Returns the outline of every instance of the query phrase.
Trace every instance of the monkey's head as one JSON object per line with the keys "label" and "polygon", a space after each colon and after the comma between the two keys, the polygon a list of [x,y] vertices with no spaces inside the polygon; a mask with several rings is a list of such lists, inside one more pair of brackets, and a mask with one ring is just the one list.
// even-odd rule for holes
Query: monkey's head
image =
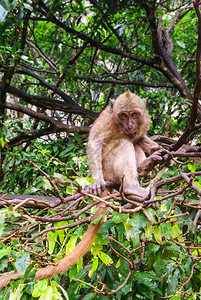
{"label": "monkey's head", "polygon": [[129,90],[123,94],[120,95],[113,104],[112,112],[113,114],[113,118],[116,123],[120,123],[121,126],[124,133],[125,134],[130,138],[135,140],[139,139],[145,135],[149,127],[150,122],[150,118],[147,112],[145,102],[135,94],[130,92]]}

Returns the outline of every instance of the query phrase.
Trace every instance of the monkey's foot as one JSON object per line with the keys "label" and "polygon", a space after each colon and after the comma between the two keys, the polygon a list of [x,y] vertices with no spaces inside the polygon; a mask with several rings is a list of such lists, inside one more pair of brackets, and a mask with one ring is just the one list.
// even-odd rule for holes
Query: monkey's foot
{"label": "monkey's foot", "polygon": [[94,195],[99,195],[97,196],[101,195],[101,193],[105,190],[106,186],[106,182],[104,180],[100,181],[96,180],[93,184],[85,186],[84,189],[84,191]]}
{"label": "monkey's foot", "polygon": [[149,192],[149,191],[139,186],[135,186],[131,188],[125,188],[124,190],[124,194],[127,194],[137,196],[142,198],[146,198],[148,196]]}

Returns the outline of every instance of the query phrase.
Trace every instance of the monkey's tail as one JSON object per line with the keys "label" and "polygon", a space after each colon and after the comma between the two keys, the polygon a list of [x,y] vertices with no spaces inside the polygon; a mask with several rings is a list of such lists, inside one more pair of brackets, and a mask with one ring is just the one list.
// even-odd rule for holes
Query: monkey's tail
{"label": "monkey's tail", "polygon": [[[35,275],[35,279],[38,280],[44,279],[46,278],[55,276],[64,271],[66,271],[72,266],[76,264],[80,257],[84,255],[87,251],[89,247],[93,242],[103,223],[104,222],[104,218],[102,218],[99,223],[95,224],[94,223],[90,223],[89,227],[84,235],[82,240],[78,243],[74,250],[65,257],[59,261],[56,265],[51,265],[44,268],[38,269]],[[19,278],[22,274],[22,272],[19,272],[15,273],[9,273],[2,275],[0,275],[0,290],[10,283],[10,280],[13,279],[15,280]],[[100,203],[97,208],[97,210],[93,217],[92,222],[99,217],[100,217],[102,212],[107,212],[107,208],[104,204]]]}
{"label": "monkey's tail", "polygon": [[9,273],[0,275],[0,290],[2,290],[5,286],[9,285],[11,279],[17,280],[21,275],[23,273],[21,272],[12,273],[14,272],[7,272]]}
{"label": "monkey's tail", "polygon": [[[35,277],[36,280],[40,280],[46,278],[55,276],[64,271],[66,271],[72,266],[76,264],[80,257],[84,255],[87,251],[89,247],[93,242],[102,225],[104,220],[102,218],[98,224],[96,224],[90,223],[89,227],[84,235],[82,240],[78,243],[74,250],[65,257],[59,261],[56,265],[51,265],[41,269],[37,270]],[[92,220],[92,221],[100,217],[102,212],[106,212],[107,210],[106,206],[103,204],[99,204],[96,212]]]}

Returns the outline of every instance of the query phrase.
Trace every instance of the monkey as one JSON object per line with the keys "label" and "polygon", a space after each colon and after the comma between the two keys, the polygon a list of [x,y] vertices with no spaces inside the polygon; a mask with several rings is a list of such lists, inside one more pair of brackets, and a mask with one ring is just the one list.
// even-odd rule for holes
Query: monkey
{"label": "monkey", "polygon": [[[146,134],[150,124],[150,118],[146,109],[145,102],[136,95],[128,91],[121,95],[112,103],[112,107],[107,107],[100,115],[91,129],[88,142],[88,160],[91,173],[92,176],[95,180],[94,184],[89,187],[89,191],[93,194],[100,195],[102,190],[104,190],[106,185],[106,180],[120,185],[122,180],[122,176],[124,176],[123,185],[124,193],[138,195],[142,197],[146,196],[148,192],[139,186],[138,176],[144,176],[146,173],[154,163],[156,161],[163,160],[160,152],[152,154],[155,150],[160,150],[163,148],[150,139]],[[152,155],[147,159],[145,155],[145,152]]]}
{"label": "monkey", "polygon": [[[162,160],[162,154],[161,147],[149,138],[146,134],[150,124],[150,118],[146,109],[145,102],[140,98],[129,91],[122,94],[109,106],[103,111],[95,122],[90,131],[88,142],[88,159],[91,175],[95,179],[94,183],[86,188],[90,193],[102,197],[106,196],[112,190],[106,187],[106,182],[108,181],[121,186],[122,176],[124,176],[123,185],[123,192],[126,194],[133,194],[145,198],[149,192],[139,186],[138,176],[144,176],[150,169],[156,161]],[[89,247],[93,242],[104,221],[103,217],[96,225],[92,222],[100,217],[102,213],[107,213],[107,208],[105,204],[101,203],[97,205],[97,210],[83,238],[77,245],[74,250],[62,259],[55,265],[50,265],[37,270],[35,276],[35,280],[40,280],[45,278],[52,277],[68,269],[77,263],[78,259],[86,253]],[[5,286],[9,284],[10,279],[16,279],[20,277],[22,272],[16,273],[8,273],[0,276],[0,290]],[[150,155],[147,159],[145,153]]]}

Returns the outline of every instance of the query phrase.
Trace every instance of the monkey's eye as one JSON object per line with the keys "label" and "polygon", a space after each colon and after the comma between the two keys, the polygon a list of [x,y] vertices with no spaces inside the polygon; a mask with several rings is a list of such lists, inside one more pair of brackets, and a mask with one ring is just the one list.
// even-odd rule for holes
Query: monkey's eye
{"label": "monkey's eye", "polygon": [[132,118],[137,118],[138,116],[138,112],[133,112],[131,115]]}
{"label": "monkey's eye", "polygon": [[119,115],[121,119],[126,119],[128,117],[126,113],[122,113]]}

